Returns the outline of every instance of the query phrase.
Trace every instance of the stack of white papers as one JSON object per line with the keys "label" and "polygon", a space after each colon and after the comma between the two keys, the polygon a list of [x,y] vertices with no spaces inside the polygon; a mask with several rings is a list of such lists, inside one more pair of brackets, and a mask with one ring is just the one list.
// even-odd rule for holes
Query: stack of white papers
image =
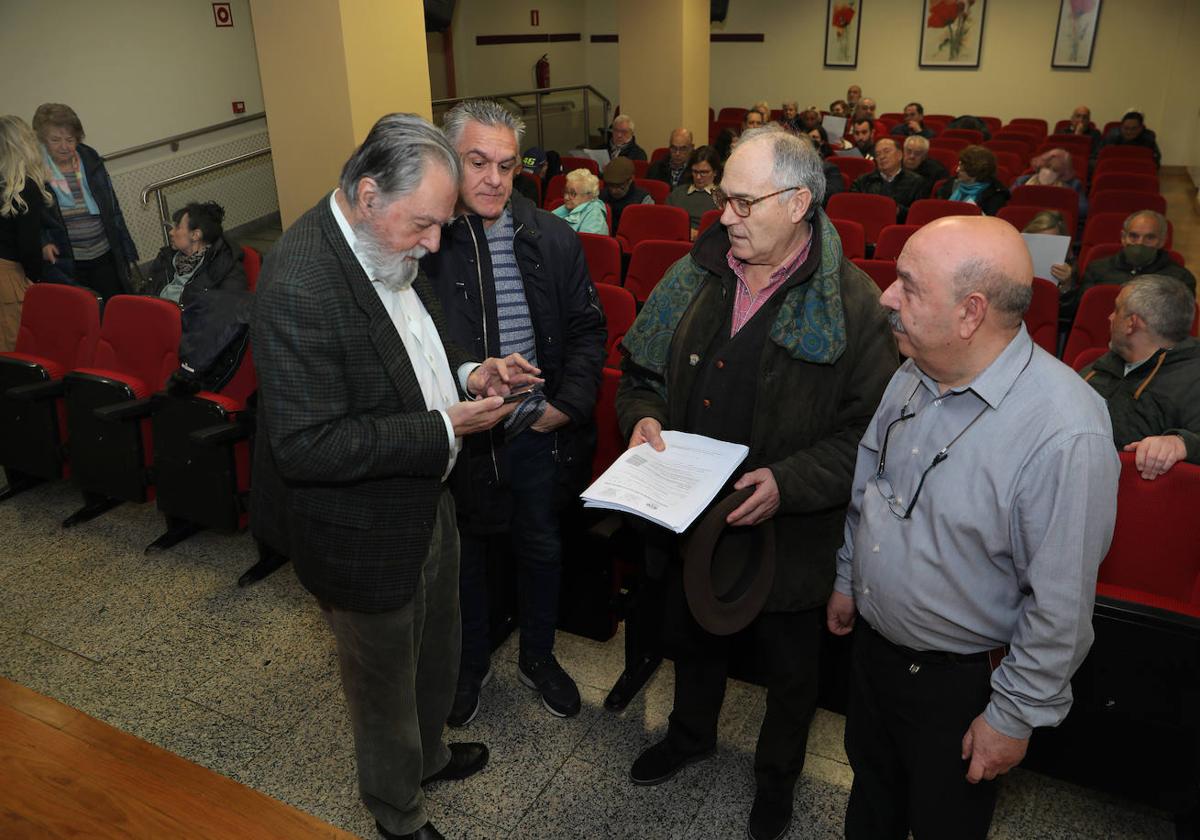
{"label": "stack of white papers", "polygon": [[627,450],[581,495],[586,507],[616,510],[637,515],[677,533],[682,533],[703,513],[748,454],[748,446],[675,431],[665,431],[661,434],[667,449],[658,453],[647,443]]}

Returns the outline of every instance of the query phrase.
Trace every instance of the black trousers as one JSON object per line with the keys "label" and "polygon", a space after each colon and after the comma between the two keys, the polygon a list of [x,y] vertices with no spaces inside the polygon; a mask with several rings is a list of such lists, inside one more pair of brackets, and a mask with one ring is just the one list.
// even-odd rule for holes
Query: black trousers
{"label": "black trousers", "polygon": [[75,263],[75,282],[96,292],[106,301],[113,296],[125,292],[124,284],[114,255],[112,251],[94,260],[83,261],[78,259]]}
{"label": "black trousers", "polygon": [[[803,769],[809,728],[817,703],[819,655],[824,608],[798,612],[761,614],[751,626],[756,654],[766,673],[767,707],[756,748],[754,766],[758,790],[790,795]],[[723,700],[729,665],[730,637],[711,635],[696,623],[686,602],[679,563],[673,563],[668,574],[663,633],[664,653],[675,660],[674,708],[669,719],[668,740],[677,751],[688,754],[706,751],[716,745],[718,719]]]}
{"label": "black trousers", "polygon": [[845,747],[854,775],[845,824],[846,840],[905,840],[911,828],[914,840],[983,840],[987,834],[995,805],[997,782],[967,783],[968,762],[961,759],[961,742],[973,719],[983,712],[991,696],[991,668],[986,659],[970,661],[920,659],[889,642],[859,618],[853,644],[851,693],[845,732]]}

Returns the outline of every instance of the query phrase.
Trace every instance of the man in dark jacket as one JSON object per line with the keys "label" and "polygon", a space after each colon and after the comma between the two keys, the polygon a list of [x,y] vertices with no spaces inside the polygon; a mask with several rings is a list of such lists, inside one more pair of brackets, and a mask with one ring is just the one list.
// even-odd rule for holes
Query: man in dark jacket
{"label": "man in dark jacket", "polygon": [[905,106],[903,114],[904,120],[893,127],[890,134],[902,137],[918,136],[928,139],[934,137],[934,132],[925,126],[923,120],[923,106],[916,102],[911,102]]}
{"label": "man in dark jacket", "polygon": [[[749,819],[750,838],[780,838],[791,821],[794,786],[803,768],[809,725],[816,707],[818,659],[824,604],[831,592],[858,442],[897,363],[897,353],[872,281],[845,258],[835,228],[819,208],[825,183],[820,159],[807,141],[775,127],[745,134],[726,165],[718,204],[723,218],[698,238],[690,255],[669,268],[623,341],[627,356],[617,398],[618,420],[632,447],[646,442],[661,450],[663,429],[697,433],[749,446],[749,454],[733,486],[755,490],[728,518],[729,524],[750,526],[773,519],[776,537],[775,580],[765,607],[753,626],[768,675],[767,709],[753,762],[757,791]],[[675,661],[675,699],[666,738],[643,751],[630,770],[636,784],[657,785],[714,750],[729,661],[728,639],[707,633],[696,623],[685,601],[679,563],[668,567],[664,645]]]}
{"label": "man in dark jacket", "polygon": [[926,179],[932,185],[949,177],[949,173],[945,167],[940,161],[929,156],[929,140],[920,136],[912,136],[904,139],[903,150],[903,164],[906,169]]}
{"label": "man in dark jacket", "polygon": [[668,155],[650,164],[645,177],[667,183],[672,189],[681,184],[690,184],[692,180],[688,162],[695,147],[692,132],[685,128],[677,128],[671,134],[669,140]]}
{"label": "man in dark jacket", "polygon": [[624,157],[634,160],[646,161],[647,157],[645,150],[637,144],[634,132],[635,127],[632,118],[623,114],[615,117],[611,124],[610,135],[610,140],[608,148],[611,158]]}
{"label": "man in dark jacket", "polygon": [[1080,288],[1080,294],[1091,286],[1102,283],[1120,284],[1140,275],[1155,274],[1169,276],[1179,280],[1195,294],[1196,288],[1195,278],[1188,269],[1173,261],[1164,246],[1168,230],[1166,218],[1155,211],[1145,210],[1133,213],[1125,220],[1121,236],[1122,250],[1112,256],[1091,261],[1087,267]]}
{"label": "man in dark jacket", "polygon": [[1188,335],[1196,313],[1195,299],[1176,278],[1159,275],[1144,275],[1127,283],[1118,295],[1111,318],[1111,350],[1082,372],[1085,379],[1105,399],[1112,423],[1115,445],[1136,454],[1136,465],[1143,478],[1154,479],[1182,460],[1200,464],[1200,342]]}
{"label": "man in dark jacket", "polygon": [[1125,114],[1120,125],[1112,129],[1102,142],[1102,146],[1137,146],[1151,149],[1155,166],[1159,165],[1161,161],[1161,153],[1157,145],[1155,132],[1144,127],[1144,116],[1140,112],[1132,111]]}
{"label": "man in dark jacket", "polygon": [[891,138],[881,138],[874,144],[876,171],[859,176],[851,186],[851,192],[856,192],[891,197],[897,204],[897,223],[904,223],[909,207],[914,201],[928,197],[931,188],[930,183],[920,176],[902,167],[902,155],[895,140]]}
{"label": "man in dark jacket", "polygon": [[614,235],[619,231],[620,219],[624,209],[632,204],[654,204],[653,197],[646,191],[634,183],[635,171],[631,160],[619,157],[610,161],[602,171],[605,184],[602,198],[611,209],[612,221],[611,230]]}
{"label": "man in dark jacket", "polygon": [[459,173],[458,157],[439,131],[414,114],[391,114],[380,119],[343,168],[339,188],[298,219],[271,251],[257,288],[252,328],[260,395],[251,526],[282,538],[281,553],[290,556],[302,584],[315,596],[336,638],[341,677],[354,733],[360,793],[385,838],[441,838],[429,822],[421,785],[432,780],[465,778],[485,766],[489,753],[483,744],[444,744],[441,735],[456,683],[459,651],[458,549],[453,500],[443,484],[464,437],[497,424],[513,410],[498,395],[530,382],[528,363],[511,356],[520,374],[496,358],[475,366],[467,352],[451,344],[433,287],[418,269],[417,256],[439,248],[442,225],[452,217]]}
{"label": "man in dark jacket", "polygon": [[518,352],[540,368],[545,387],[525,400],[503,426],[467,438],[451,481],[457,505],[461,550],[462,657],[458,688],[448,724],[465,726],[478,712],[480,688],[490,673],[487,562],[493,535],[508,533],[516,563],[520,604],[520,678],[538,691],[546,708],[558,717],[575,715],[581,710],[578,689],[553,655],[561,571],[560,508],[583,489],[589,476],[595,433],[592,416],[603,364],[606,335],[604,319],[576,234],[562,221],[511,192],[511,169],[519,165],[518,148],[524,125],[494,101],[465,101],[446,114],[443,127],[464,166],[456,219],[445,231],[442,250],[425,258],[423,265],[440,296],[453,340],[477,354]]}

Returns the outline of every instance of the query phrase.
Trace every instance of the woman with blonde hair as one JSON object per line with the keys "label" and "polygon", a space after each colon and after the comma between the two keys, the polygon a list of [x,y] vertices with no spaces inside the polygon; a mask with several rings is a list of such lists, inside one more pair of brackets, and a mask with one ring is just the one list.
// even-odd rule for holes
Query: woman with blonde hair
{"label": "woman with blonde hair", "polygon": [[41,223],[45,207],[52,200],[44,185],[47,177],[36,137],[28,125],[19,116],[0,116],[0,353],[14,350],[22,308],[26,287],[42,278]]}
{"label": "woman with blonde hair", "polygon": [[567,173],[564,191],[564,203],[553,210],[554,214],[562,218],[578,233],[609,235],[607,212],[604,202],[598,198],[599,188],[599,179],[587,169],[579,168]]}

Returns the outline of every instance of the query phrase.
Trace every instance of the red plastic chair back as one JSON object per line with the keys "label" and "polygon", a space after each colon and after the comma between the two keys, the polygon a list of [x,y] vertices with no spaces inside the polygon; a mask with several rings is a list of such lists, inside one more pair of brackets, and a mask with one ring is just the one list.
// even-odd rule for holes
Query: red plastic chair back
{"label": "red plastic chair back", "polygon": [[946,139],[953,138],[965,140],[969,144],[980,144],[985,140],[982,131],[971,129],[954,128],[956,129],[945,129],[936,139]]}
{"label": "red plastic chair back", "polygon": [[940,135],[930,140],[930,148],[948,150],[957,154],[972,144],[969,141],[959,137],[948,137],[944,135]]}
{"label": "red plastic chair back", "polygon": [[920,226],[941,217],[950,216],[979,216],[983,213],[978,206],[972,203],[945,199],[919,199],[911,204],[906,221],[908,225]]}
{"label": "red plastic chair back", "polygon": [[176,304],[159,298],[131,295],[116,295],[107,302],[91,368],[119,372],[136,378],[153,393],[163,387],[168,376],[178,368],[177,355],[181,332],[180,309]]}
{"label": "red plastic chair back", "polygon": [[919,229],[920,225],[910,224],[903,225],[888,225],[881,230],[875,247],[874,258],[879,259],[896,260],[900,254],[909,237]]}
{"label": "red plastic chair back", "polygon": [[562,203],[565,187],[566,179],[565,174],[560,174],[552,177],[547,184],[543,198],[543,207],[546,209],[552,209]]}
{"label": "red plastic chair back", "polygon": [[608,367],[602,369],[602,379],[594,410],[594,417],[597,433],[596,447],[593,458],[592,479],[598,478],[620,455],[627,447],[627,442],[622,436],[617,417],[615,401],[621,377],[621,370]]}
{"label": "red plastic chair back", "polygon": [[648,179],[641,177],[635,177],[634,184],[649,193],[653,198],[655,203],[660,205],[665,204],[671,188],[667,183],[654,179]]}
{"label": "red plastic chair back", "polygon": [[1121,158],[1144,159],[1153,162],[1153,152],[1149,147],[1129,145],[1112,145],[1101,147],[1097,157],[1098,162],[1114,158]]}
{"label": "red plastic chair back", "polygon": [[954,174],[958,165],[958,154],[954,150],[943,148],[935,148],[931,146],[929,150],[929,157],[935,159],[944,166],[949,173]]}
{"label": "red plastic chair back", "polygon": [[1090,192],[1094,195],[1102,191],[1121,190],[1131,190],[1154,193],[1160,192],[1158,175],[1118,172],[1105,172],[1096,175],[1092,183]]}
{"label": "red plastic chair back", "polygon": [[691,242],[649,239],[640,241],[633,249],[625,280],[625,289],[631,292],[639,302],[644,302],[670,267],[690,252]]}
{"label": "red plastic chair back", "polygon": [[259,275],[261,270],[262,258],[258,251],[252,247],[243,245],[241,249],[243,254],[243,268],[247,278],[247,289],[252,292],[255,291]]}
{"label": "red plastic chair back", "polygon": [[852,262],[867,274],[868,274],[878,287],[881,293],[887,289],[896,279],[896,265],[894,260],[886,259],[853,259]]}
{"label": "red plastic chair back", "polygon": [[620,285],[621,261],[620,246],[614,238],[597,234],[577,233],[579,238],[592,281],[597,287],[604,285]]}
{"label": "red plastic chair back", "polygon": [[1114,212],[1129,214],[1143,210],[1152,210],[1164,215],[1167,211],[1167,204],[1165,199],[1161,194],[1134,190],[1103,190],[1093,193],[1088,210],[1095,213]]}
{"label": "red plastic chair back", "polygon": [[1093,347],[1081,351],[1071,363],[1074,370],[1080,372],[1104,355],[1108,351],[1108,347]]}
{"label": "red plastic chair back", "polygon": [[720,109],[717,115],[717,121],[737,121],[739,124],[743,119],[748,109],[743,107],[725,107]]}
{"label": "red plastic chair back", "polygon": [[37,357],[51,363],[56,370],[49,370],[52,376],[79,367],[91,366],[101,329],[100,303],[95,293],[85,288],[63,284],[40,283],[30,286],[26,291],[14,353]]}
{"label": "red plastic chair back", "polygon": [[865,258],[865,233],[863,227],[860,223],[845,219],[831,219],[832,223],[838,232],[844,255],[847,259]]}
{"label": "red plastic chair back", "polygon": [[1033,281],[1033,294],[1031,304],[1024,317],[1025,324],[1033,341],[1052,355],[1057,355],[1059,304],[1059,293],[1056,283],[1036,276]]}
{"label": "red plastic chair back", "polygon": [[660,160],[668,157],[669,153],[669,147],[658,147],[653,150],[649,160],[651,164],[655,163]]}
{"label": "red plastic chair back", "polygon": [[1105,160],[1097,162],[1093,172],[1093,178],[1097,178],[1103,174],[1129,173],[1154,176],[1157,184],[1157,170],[1152,159],[1111,157]]}
{"label": "red plastic chair back", "polygon": [[[1032,136],[1028,133],[1006,129],[993,135],[993,139],[984,143],[985,147],[995,150],[999,148],[1016,152],[1026,159],[1030,156],[1033,150],[1040,143],[1040,139]],[[1005,143],[1001,148],[992,144]]]}
{"label": "red plastic chair back", "polygon": [[587,170],[598,177],[600,176],[600,171],[598,163],[592,159],[587,157],[561,156],[561,163],[564,173],[568,173],[576,169],[582,168]]}
{"label": "red plastic chair back", "polygon": [[1034,185],[1023,185],[1012,190],[1008,206],[1028,206],[1056,210],[1062,213],[1070,231],[1076,230],[1079,210],[1079,194],[1073,189],[1066,187]]}
{"label": "red plastic chair back", "polygon": [[1073,359],[1083,350],[1093,347],[1108,347],[1111,335],[1109,316],[1114,310],[1116,298],[1122,287],[1118,284],[1098,284],[1087,289],[1082,296],[1063,354],[1063,359]]}
{"label": "red plastic chair back", "polygon": [[634,168],[634,175],[635,179],[645,179],[650,163],[647,161],[635,160],[632,161]]}
{"label": "red plastic chair back", "polygon": [[867,242],[872,243],[877,242],[880,231],[885,227],[896,223],[897,206],[894,200],[889,197],[859,193],[843,192],[830,197],[826,210],[831,219],[845,219],[859,222],[863,226]]}
{"label": "red plastic chair back", "polygon": [[1042,212],[1043,208],[1035,206],[1014,205],[1009,204],[999,210],[996,217],[1002,219],[1013,225],[1018,231],[1022,231],[1038,213]]}
{"label": "red plastic chair back", "polygon": [[697,238],[710,226],[719,222],[721,216],[723,211],[715,209],[706,211],[701,217],[698,229]]}
{"label": "red plastic chair back", "polygon": [[682,208],[664,205],[635,204],[624,208],[620,218],[618,239],[624,252],[631,253],[638,243],[647,239],[679,241],[690,244],[690,216]]}
{"label": "red plastic chair back", "polygon": [[842,173],[847,189],[859,176],[875,171],[875,165],[873,161],[862,158],[843,156],[834,156],[829,159]]}
{"label": "red plastic chair back", "polygon": [[620,366],[620,355],[617,346],[636,318],[636,300],[630,291],[619,286],[607,284],[602,284],[596,287],[599,299],[605,315],[607,332],[606,345],[606,364],[613,367]]}
{"label": "red plastic chair back", "polygon": [[978,116],[977,119],[981,120],[987,127],[989,132],[993,135],[1002,129],[1002,122],[999,118],[990,116]]}

